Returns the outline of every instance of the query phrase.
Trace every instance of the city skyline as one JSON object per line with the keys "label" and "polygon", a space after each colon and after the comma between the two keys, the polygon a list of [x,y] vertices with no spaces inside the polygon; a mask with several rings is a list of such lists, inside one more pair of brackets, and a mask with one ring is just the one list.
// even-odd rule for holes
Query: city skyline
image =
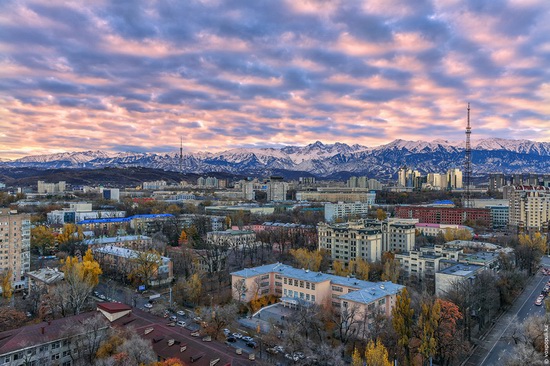
{"label": "city skyline", "polygon": [[94,3],[14,0],[0,4],[0,159],[13,159],[30,155],[89,150],[153,152],[176,152],[183,136],[184,152],[217,151],[238,147],[280,147],[288,145],[304,145],[317,141],[379,146],[400,138],[407,140],[464,140],[467,102],[471,102],[473,140],[492,137],[549,141],[550,80],[547,66],[550,60],[550,4],[546,1],[414,1],[269,1],[135,2],[103,1]]}

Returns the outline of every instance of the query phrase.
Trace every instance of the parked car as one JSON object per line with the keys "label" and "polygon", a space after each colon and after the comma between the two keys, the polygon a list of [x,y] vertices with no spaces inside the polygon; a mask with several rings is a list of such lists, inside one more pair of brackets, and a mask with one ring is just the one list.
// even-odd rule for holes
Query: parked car
{"label": "parked car", "polygon": [[247,343],[246,341],[246,346],[253,348],[257,348],[258,346],[258,344],[256,342],[252,341],[248,341]]}
{"label": "parked car", "polygon": [[196,331],[198,332],[194,332],[190,334],[190,335],[194,337],[198,337],[200,336],[200,332]]}
{"label": "parked car", "polygon": [[233,336],[234,337],[238,339],[241,339],[243,337],[241,333],[236,333],[238,332],[232,334]]}
{"label": "parked car", "polygon": [[177,311],[177,315],[184,316],[185,316],[185,312],[181,310],[179,311]]}
{"label": "parked car", "polygon": [[535,305],[540,306],[541,306],[544,299],[544,295],[539,295],[535,302]]}
{"label": "parked car", "polygon": [[180,321],[182,320],[178,321],[177,320],[177,325],[181,327],[185,327],[186,326],[186,322],[184,321]]}
{"label": "parked car", "polygon": [[147,303],[143,305],[145,306],[143,307],[150,309],[154,306],[153,305],[149,303]]}
{"label": "parked car", "polygon": [[248,336],[243,336],[242,339],[243,341],[248,342],[252,342],[255,340],[252,337]]}
{"label": "parked car", "polygon": [[170,315],[170,320],[173,321],[177,321],[177,317],[173,315],[171,317]]}
{"label": "parked car", "polygon": [[232,336],[228,336],[226,339],[227,342],[229,342],[233,343],[237,341],[237,339],[236,338]]}
{"label": "parked car", "polygon": [[223,329],[223,332],[226,336],[230,334],[231,332],[228,328],[224,328],[226,329]]}

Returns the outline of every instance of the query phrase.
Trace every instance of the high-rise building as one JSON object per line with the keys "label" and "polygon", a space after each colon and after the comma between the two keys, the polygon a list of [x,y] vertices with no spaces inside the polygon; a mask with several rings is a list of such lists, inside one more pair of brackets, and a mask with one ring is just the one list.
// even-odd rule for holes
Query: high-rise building
{"label": "high-rise building", "polygon": [[457,168],[452,168],[454,169],[449,169],[447,172],[447,183],[449,188],[452,189],[459,189],[463,188],[463,177],[462,172],[461,170]]}
{"label": "high-rise building", "polygon": [[413,188],[420,188],[416,186],[418,181],[417,178],[421,176],[420,172],[416,170],[413,170],[404,166],[404,167],[400,168],[398,172],[398,186],[402,187]]}
{"label": "high-rise building", "polygon": [[288,189],[288,183],[283,181],[282,177],[271,177],[267,185],[267,201],[282,201],[286,200],[286,197]]}
{"label": "high-rise building", "polygon": [[539,186],[522,186],[512,186],[508,193],[509,203],[509,225],[512,229],[521,231],[525,230],[529,232],[536,231],[548,231],[550,224],[550,188]]}
{"label": "high-rise building", "polygon": [[60,181],[57,183],[47,183],[43,181],[38,181],[37,184],[37,190],[39,194],[48,194],[61,193],[65,191],[66,187],[66,182],[64,181]]}
{"label": "high-rise building", "polygon": [[500,190],[504,185],[505,187],[505,179],[504,174],[500,173],[491,173],[489,177],[489,185],[488,190],[491,191],[496,191]]}
{"label": "high-rise building", "polygon": [[19,290],[23,288],[25,283],[24,278],[25,273],[30,270],[30,214],[18,214],[17,211],[6,208],[0,208],[0,271],[11,270],[13,275],[12,281],[12,286],[15,290]]}

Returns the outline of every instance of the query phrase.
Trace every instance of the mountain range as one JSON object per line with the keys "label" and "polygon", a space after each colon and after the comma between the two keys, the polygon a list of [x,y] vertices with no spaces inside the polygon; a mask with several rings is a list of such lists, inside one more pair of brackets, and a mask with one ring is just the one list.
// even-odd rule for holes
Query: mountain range
{"label": "mountain range", "polygon": [[[288,146],[281,148],[237,148],[215,153],[201,152],[184,154],[180,160],[178,152],[165,154],[151,153],[112,153],[101,151],[70,152],[47,155],[28,156],[12,161],[0,161],[0,167],[11,168],[65,169],[95,169],[109,167],[143,167],[188,173],[203,174],[218,172],[251,176],[288,175],[312,175],[322,178],[334,178],[353,175],[365,175],[382,179],[395,177],[397,170],[405,165],[423,173],[434,172],[444,172],[450,168],[462,168],[464,164],[464,142],[452,142],[444,140],[427,141],[407,141],[399,139],[388,144],[371,148],[360,145],[348,145],[343,143],[325,144],[319,141],[305,146]],[[513,173],[530,172],[545,173],[550,172],[550,143],[525,140],[512,140],[493,138],[480,140],[472,144],[472,166],[474,175],[483,175],[493,172]]]}

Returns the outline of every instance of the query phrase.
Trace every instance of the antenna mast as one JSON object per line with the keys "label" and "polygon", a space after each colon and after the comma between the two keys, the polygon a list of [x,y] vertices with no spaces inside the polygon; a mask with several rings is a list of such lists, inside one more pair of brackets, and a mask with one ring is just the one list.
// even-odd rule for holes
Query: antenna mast
{"label": "antenna mast", "polygon": [[470,116],[470,103],[468,103],[467,114],[467,125],[465,133],[466,135],[465,156],[464,169],[465,182],[463,202],[463,207],[467,208],[471,207],[471,191],[470,193],[471,179],[472,168],[471,159],[471,143],[470,139],[471,135]]}
{"label": "antenna mast", "polygon": [[180,137],[180,147],[179,164],[179,171],[182,175],[183,172],[182,169],[183,151],[183,137]]}

